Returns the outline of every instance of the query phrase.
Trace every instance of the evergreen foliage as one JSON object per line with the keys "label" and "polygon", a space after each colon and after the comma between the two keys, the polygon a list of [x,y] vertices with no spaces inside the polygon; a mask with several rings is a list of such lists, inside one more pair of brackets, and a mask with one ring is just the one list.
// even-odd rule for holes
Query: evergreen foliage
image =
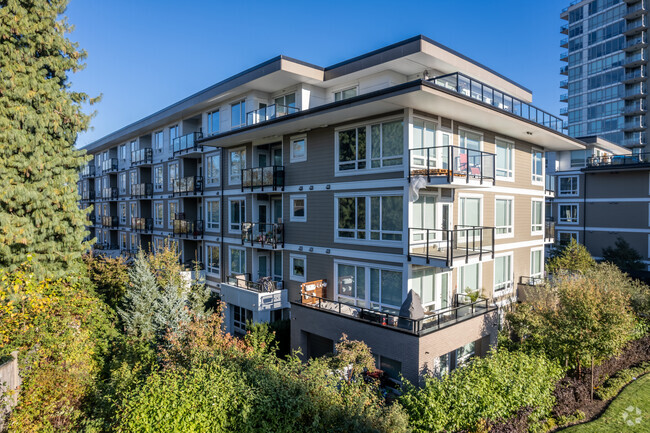
{"label": "evergreen foliage", "polygon": [[133,266],[129,271],[129,276],[130,282],[122,303],[124,308],[118,308],[118,312],[123,323],[125,330],[128,335],[143,339],[149,341],[153,340],[157,333],[154,321],[155,309],[157,306],[160,295],[158,286],[154,275],[143,251],[141,249],[135,258]]}
{"label": "evergreen foliage", "polygon": [[102,255],[84,254],[84,260],[86,267],[88,276],[94,285],[97,292],[111,308],[115,309],[122,299],[126,292],[129,282],[129,269],[125,259],[121,255],[114,258]]}
{"label": "evergreen foliage", "polygon": [[181,322],[189,320],[186,293],[179,291],[177,287],[167,284],[158,291],[158,295],[156,299],[152,323],[159,341],[163,340],[165,333],[177,331]]}
{"label": "evergreen foliage", "polygon": [[36,0],[32,1],[2,0],[0,5],[0,176],[4,185],[0,191],[0,267],[16,270],[31,254],[33,271],[39,278],[47,275],[60,277],[80,264],[82,254],[89,244],[82,242],[87,233],[85,228],[87,211],[79,208],[77,191],[78,171],[87,158],[73,146],[78,133],[88,128],[89,117],[82,112],[81,103],[94,102],[87,94],[71,91],[67,75],[81,70],[86,53],[65,37],[73,28],[60,16],[65,10],[68,0]]}
{"label": "evergreen foliage", "polygon": [[603,248],[602,255],[604,261],[612,263],[617,266],[622,270],[629,271],[634,271],[645,270],[645,266],[642,262],[643,258],[636,250],[632,248],[626,240],[619,236],[615,243],[615,248],[609,247]]}
{"label": "evergreen foliage", "polygon": [[555,249],[552,256],[548,261],[546,265],[547,272],[551,274],[555,274],[559,272],[572,273],[583,273],[592,268],[597,264],[584,246],[578,243],[575,239],[571,239],[571,241],[561,249]]}

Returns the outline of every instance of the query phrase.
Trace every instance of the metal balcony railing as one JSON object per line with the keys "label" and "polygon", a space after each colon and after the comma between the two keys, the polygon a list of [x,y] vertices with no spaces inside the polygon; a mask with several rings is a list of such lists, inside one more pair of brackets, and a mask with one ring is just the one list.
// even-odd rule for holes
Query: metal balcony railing
{"label": "metal balcony railing", "polygon": [[274,104],[246,113],[246,124],[251,125],[256,124],[270,120],[290,114],[296,113],[300,111],[300,109],[294,106],[289,106]]}
{"label": "metal balcony railing", "polygon": [[528,286],[534,286],[542,284],[547,281],[546,278],[542,277],[521,276],[519,285],[520,284]]}
{"label": "metal balcony railing", "polygon": [[242,225],[242,230],[241,237],[242,245],[248,243],[252,246],[256,243],[260,244],[262,247],[269,246],[275,249],[279,246],[282,248],[284,247],[284,223],[256,223],[244,222]]}
{"label": "metal balcony railing", "polygon": [[470,98],[478,100],[525,119],[560,132],[563,131],[562,119],[500,91],[488,85],[461,73],[457,72],[433,78],[428,81],[443,88],[454,91]]}
{"label": "metal balcony railing", "polygon": [[131,167],[142,165],[153,164],[153,150],[149,148],[145,148],[131,152]]}
{"label": "metal balcony railing", "polygon": [[102,216],[102,226],[107,227],[118,227],[119,225],[118,217],[116,216]]}
{"label": "metal balcony railing", "polygon": [[261,293],[268,293],[283,289],[284,287],[283,281],[276,281],[269,277],[265,277],[261,278],[257,281],[251,281],[250,274],[242,274],[238,275],[229,275],[226,282],[230,285],[248,290]]}
{"label": "metal balcony railing", "polygon": [[135,231],[144,232],[149,232],[153,230],[153,218],[133,217],[131,219],[131,229]]}
{"label": "metal balcony railing", "polygon": [[87,190],[82,192],[82,196],[81,199],[85,201],[94,200],[95,200],[95,191],[93,190]]}
{"label": "metal balcony railing", "polygon": [[270,187],[274,192],[279,188],[284,191],[284,166],[270,166],[266,167],[248,168],[242,170],[242,184],[241,189],[243,193],[245,188],[250,188],[251,192],[256,188],[261,188],[262,192],[265,187]]}
{"label": "metal balcony railing", "polygon": [[174,219],[173,222],[173,234],[186,237],[192,237],[197,238],[203,236],[204,226],[203,220],[196,220]]}
{"label": "metal balcony railing", "polygon": [[110,187],[108,188],[103,188],[102,193],[102,198],[105,200],[117,200],[119,197],[119,191],[117,187]]}
{"label": "metal balcony railing", "polygon": [[482,184],[488,182],[495,184],[495,154],[456,146],[437,146],[433,147],[418,148],[409,150],[409,182],[413,176],[426,176],[429,183],[433,176],[446,176],[449,184],[457,178],[464,179],[468,183],[472,180],[478,181]]}
{"label": "metal balcony railing", "polygon": [[116,158],[111,158],[102,162],[102,173],[105,174],[115,172],[117,172],[119,168],[118,159]]}
{"label": "metal balcony railing", "polygon": [[409,248],[408,259],[415,257],[425,258],[427,263],[432,259],[445,261],[447,267],[453,266],[457,260],[466,263],[472,258],[477,257],[481,261],[484,257],[494,258],[495,227],[467,226],[457,225],[453,230],[420,228],[408,228],[408,234]]}
{"label": "metal balcony railing", "polygon": [[95,177],[95,165],[85,165],[82,169],[80,175],[83,178]]}
{"label": "metal balcony railing", "polygon": [[544,239],[553,242],[555,238],[555,222],[547,219],[545,222],[544,235]]}
{"label": "metal balcony railing", "polygon": [[190,176],[183,178],[174,180],[173,185],[173,195],[199,195],[203,193],[203,176]]}
{"label": "metal balcony railing", "polygon": [[204,137],[203,136],[202,132],[194,132],[175,138],[172,143],[173,147],[173,153],[175,154],[187,151],[199,151],[199,152],[203,150],[203,146],[196,143],[199,140]]}
{"label": "metal balcony railing", "polygon": [[153,193],[153,183],[141,183],[137,184],[131,185],[131,198],[152,197]]}

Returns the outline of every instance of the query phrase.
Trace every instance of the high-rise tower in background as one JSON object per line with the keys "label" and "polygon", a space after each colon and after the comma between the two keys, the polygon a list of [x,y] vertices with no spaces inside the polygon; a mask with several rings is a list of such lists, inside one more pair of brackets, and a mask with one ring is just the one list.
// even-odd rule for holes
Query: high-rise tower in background
{"label": "high-rise tower in background", "polygon": [[569,106],[562,109],[561,114],[568,116],[568,134],[573,137],[592,136],[598,135],[610,141],[630,148],[635,152],[642,152],[647,143],[646,133],[647,113],[647,7],[646,0],[584,0],[574,2],[562,11],[561,17],[569,22],[561,26],[561,33],[566,36],[561,41],[561,46],[568,49],[559,58],[568,64],[561,67],[561,73],[569,78],[561,81],[560,87],[569,91],[559,98]]}

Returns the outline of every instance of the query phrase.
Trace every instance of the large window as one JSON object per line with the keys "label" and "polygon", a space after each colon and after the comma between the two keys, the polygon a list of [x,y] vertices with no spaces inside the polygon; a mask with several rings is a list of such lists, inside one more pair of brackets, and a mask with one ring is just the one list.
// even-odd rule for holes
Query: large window
{"label": "large window", "polygon": [[163,225],[164,213],[163,203],[161,202],[155,202],[154,205],[154,224],[158,227],[162,227]]}
{"label": "large window", "polygon": [[220,155],[218,154],[206,156],[205,161],[206,183],[209,185],[213,185],[217,186],[220,185]]}
{"label": "large window", "polygon": [[161,153],[163,149],[163,131],[159,131],[154,133],[154,149],[159,153]]}
{"label": "large window", "polygon": [[558,196],[574,196],[578,195],[578,176],[561,176],[558,180],[559,181]]}
{"label": "large window", "polygon": [[169,191],[173,191],[173,187],[175,182],[179,177],[179,168],[178,163],[173,163],[168,165],[168,189]]}
{"label": "large window", "polygon": [[495,257],[494,262],[494,289],[495,293],[503,290],[512,288],[513,275],[512,274],[512,255],[505,255],[503,256]]}
{"label": "large window", "polygon": [[577,232],[558,232],[558,242],[560,246],[564,246],[570,243],[572,239],[578,241],[578,236]]}
{"label": "large window", "polygon": [[334,101],[338,101],[350,98],[356,96],[357,96],[357,86],[338,91],[334,93]]}
{"label": "large window", "polygon": [[229,156],[229,180],[231,185],[240,184],[241,180],[242,170],[246,168],[246,150],[244,149],[230,151]]}
{"label": "large window", "polygon": [[241,225],[245,218],[246,213],[245,210],[245,199],[229,199],[229,231],[232,233],[236,233],[241,232]]}
{"label": "large window", "polygon": [[570,166],[573,167],[584,167],[586,164],[586,151],[584,150],[573,150],[575,151],[571,151],[570,158]]}
{"label": "large window", "polygon": [[496,235],[501,235],[503,238],[513,234],[513,198],[496,198],[495,208],[496,206]]}
{"label": "large window", "polygon": [[214,245],[208,244],[206,253],[207,259],[206,267],[208,272],[215,274],[219,274],[220,268],[220,248],[218,245]]}
{"label": "large window", "polygon": [[231,275],[240,274],[246,274],[246,254],[245,249],[232,247],[230,249],[230,264],[229,269]]}
{"label": "large window", "polygon": [[276,106],[276,113],[281,114],[285,114],[293,112],[286,108],[288,107],[295,108],[296,106],[296,97],[295,93],[288,94],[274,98],[274,103]]}
{"label": "large window", "polygon": [[404,148],[403,139],[403,120],[398,120],[366,126],[337,131],[338,171],[374,169],[402,165]]}
{"label": "large window", "polygon": [[290,150],[290,162],[294,163],[299,162],[303,162],[307,160],[307,143],[305,135],[300,137],[294,137],[291,139]]}
{"label": "large window", "polygon": [[292,195],[290,198],[290,222],[306,222],[307,218],[306,207],[306,195]]}
{"label": "large window", "polygon": [[475,197],[461,197],[459,201],[459,226],[474,227],[481,226],[481,198]]}
{"label": "large window", "polygon": [[531,179],[533,183],[542,183],[544,179],[543,176],[543,152],[534,149],[532,152],[532,179]]}
{"label": "large window", "polygon": [[533,234],[543,232],[543,205],[544,205],[543,201],[537,200],[532,200],[531,211],[531,230]]}
{"label": "large window", "polygon": [[154,167],[154,186],[155,190],[160,191],[164,190],[163,189],[163,167],[161,166],[158,166]]}
{"label": "large window", "polygon": [[219,110],[208,113],[207,118],[207,126],[208,132],[207,130],[208,135],[212,135],[218,133],[220,129],[220,113]]}
{"label": "large window", "polygon": [[450,274],[447,272],[440,272],[437,268],[429,266],[413,266],[410,279],[411,289],[420,296],[423,307],[430,311],[433,311],[449,307],[449,290]]}
{"label": "large window", "polygon": [[530,277],[535,278],[539,278],[543,277],[544,268],[543,264],[543,250],[539,249],[535,250],[531,250],[530,276]]}
{"label": "large window", "polygon": [[514,173],[513,169],[514,165],[514,143],[498,139],[496,139],[496,175],[503,178],[514,179]]}
{"label": "large window", "polygon": [[304,256],[290,254],[290,279],[294,281],[302,282],[306,282],[306,257]]}
{"label": "large window", "polygon": [[337,263],[336,267],[338,298],[341,301],[368,308],[385,310],[396,313],[402,304],[402,271],[373,266],[343,263]]}
{"label": "large window", "polygon": [[481,134],[463,130],[459,130],[459,135],[460,147],[463,148],[477,150],[481,150],[482,136]]}
{"label": "large window", "polygon": [[234,128],[245,126],[246,122],[246,114],[245,101],[241,101],[231,105],[231,127]]}
{"label": "large window", "polygon": [[463,266],[458,268],[459,276],[459,287],[458,289],[459,293],[478,293],[480,289],[480,263],[475,263],[477,264],[472,264]]}
{"label": "large window", "polygon": [[559,204],[559,222],[569,223],[574,224],[578,223],[578,204]]}
{"label": "large window", "polygon": [[220,228],[220,200],[208,200],[206,203],[206,220],[207,228],[217,230]]}
{"label": "large window", "polygon": [[436,124],[432,122],[416,118],[413,121],[413,142],[411,147],[415,149],[419,148],[434,147],[436,143],[435,144],[436,128]]}
{"label": "large window", "polygon": [[336,236],[339,240],[348,239],[379,241],[402,241],[403,204],[402,196],[386,196],[370,196],[336,197],[336,203],[337,231]]}

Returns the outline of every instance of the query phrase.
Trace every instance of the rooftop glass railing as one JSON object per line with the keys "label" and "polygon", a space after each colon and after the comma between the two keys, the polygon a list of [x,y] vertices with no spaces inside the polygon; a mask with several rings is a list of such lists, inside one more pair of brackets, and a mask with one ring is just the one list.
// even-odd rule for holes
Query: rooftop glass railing
{"label": "rooftop glass railing", "polygon": [[[626,155],[600,156],[588,158],[587,163],[588,168],[589,167],[616,166],[646,164],[650,163],[650,153],[638,153],[640,154]],[[639,144],[638,142],[633,144]]]}
{"label": "rooftop glass railing", "polygon": [[265,167],[249,168],[242,170],[242,193],[246,187],[252,191],[256,188],[259,188],[263,191],[265,187],[270,188],[275,191],[279,188],[284,188],[284,166],[269,166]]}
{"label": "rooftop glass railing", "polygon": [[203,137],[202,132],[193,132],[187,134],[180,137],[174,138],[172,142],[173,148],[173,153],[175,154],[187,151],[202,151],[202,145],[195,143]]}
{"label": "rooftop glass railing", "polygon": [[448,183],[458,179],[463,179],[467,184],[471,181],[477,181],[482,184],[486,182],[494,184],[495,176],[495,155],[487,152],[455,146],[437,146],[409,150],[409,180],[415,176],[426,176],[429,183],[433,176],[446,176]]}
{"label": "rooftop glass railing", "polygon": [[276,104],[273,104],[247,113],[246,118],[246,124],[251,125],[263,122],[290,114],[296,113],[300,111],[300,109],[294,106],[288,106]]}
{"label": "rooftop glass railing", "polygon": [[243,246],[248,243],[252,246],[257,243],[263,247],[266,246],[270,246],[271,248],[284,247],[284,223],[256,223],[244,222],[242,225],[241,241]]}
{"label": "rooftop glass railing", "polygon": [[558,132],[563,132],[563,126],[562,119],[500,91],[479,81],[460,73],[453,73],[430,79],[429,81],[446,89],[454,91],[463,95],[483,102],[523,118],[554,130]]}

